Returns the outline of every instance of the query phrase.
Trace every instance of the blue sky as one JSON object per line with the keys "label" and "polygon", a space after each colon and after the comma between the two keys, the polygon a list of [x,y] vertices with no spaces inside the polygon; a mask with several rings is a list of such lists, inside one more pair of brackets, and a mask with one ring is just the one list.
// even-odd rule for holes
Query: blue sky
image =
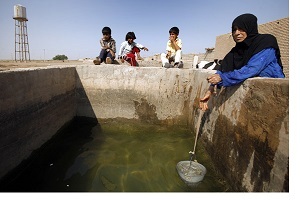
{"label": "blue sky", "polygon": [[112,31],[112,37],[117,41],[117,52],[119,51],[120,43],[124,41],[126,33],[130,31],[134,31],[137,38],[135,41],[142,44],[148,48],[149,52],[142,51],[141,55],[145,57],[164,52],[169,35],[168,32],[171,27],[175,26],[179,27],[180,31],[179,37],[183,40],[183,53],[204,53],[206,47],[214,47],[216,36],[231,32],[231,22],[238,15],[249,12],[255,14],[258,18],[258,24],[265,23],[279,19],[289,17],[289,0],[232,0],[228,1],[222,0],[139,0],[38,0],[0,0],[0,59],[14,59],[14,30],[13,9],[14,5],[20,4],[26,8],[28,21],[27,26],[31,60],[43,60],[45,55],[45,59],[51,59],[58,54],[65,54],[70,60],[82,58],[95,58],[99,53],[100,48],[99,41],[102,27],[107,26],[111,27]]}

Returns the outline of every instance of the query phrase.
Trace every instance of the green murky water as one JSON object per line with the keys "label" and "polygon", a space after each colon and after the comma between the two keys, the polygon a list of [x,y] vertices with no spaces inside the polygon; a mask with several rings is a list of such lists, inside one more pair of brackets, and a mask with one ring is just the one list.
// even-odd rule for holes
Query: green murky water
{"label": "green murky water", "polygon": [[25,161],[1,182],[1,191],[26,192],[147,192],[219,192],[230,191],[228,185],[216,172],[209,157],[202,146],[200,140],[197,145],[197,150],[200,149],[196,154],[196,158],[198,162],[205,166],[207,170],[204,180],[195,186],[188,186],[181,180],[176,170],[176,164],[180,161],[189,160],[189,151],[192,151],[194,144],[194,135],[189,129],[181,127],[169,127],[157,125],[150,125],[134,121],[100,120],[100,125],[93,122],[83,121],[77,119],[67,128],[55,136],[38,150],[34,152],[30,158]]}

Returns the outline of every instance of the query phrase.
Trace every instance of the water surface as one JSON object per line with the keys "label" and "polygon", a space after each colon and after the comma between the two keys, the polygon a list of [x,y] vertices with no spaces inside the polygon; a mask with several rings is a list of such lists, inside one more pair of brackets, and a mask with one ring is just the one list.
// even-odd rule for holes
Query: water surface
{"label": "water surface", "polygon": [[229,187],[219,174],[215,170],[209,157],[201,144],[201,139],[198,140],[196,156],[197,161],[206,167],[207,171],[203,181],[195,186],[190,186],[180,179],[176,169],[176,164],[180,161],[190,159],[189,151],[193,150],[195,136],[188,128],[176,126],[169,127],[165,126],[147,124],[135,121],[123,120],[99,120],[100,124],[93,122],[75,119],[73,123],[55,136],[38,150],[34,152],[30,158],[25,161],[1,182],[1,191],[28,192],[141,192],[220,192],[229,191]]}

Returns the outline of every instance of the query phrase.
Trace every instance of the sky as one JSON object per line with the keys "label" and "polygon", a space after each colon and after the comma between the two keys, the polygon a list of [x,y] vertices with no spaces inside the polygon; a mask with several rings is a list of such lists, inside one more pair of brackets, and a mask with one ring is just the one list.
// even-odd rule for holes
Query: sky
{"label": "sky", "polygon": [[15,46],[14,48],[15,34],[14,6],[19,4],[26,7],[28,36],[30,56],[30,60],[50,60],[55,56],[59,54],[64,54],[71,60],[75,60],[83,58],[94,58],[99,55],[100,49],[99,41],[102,36],[101,30],[105,26],[109,26],[112,30],[112,37],[116,40],[117,52],[119,52],[120,44],[125,40],[125,36],[127,32],[131,31],[135,32],[136,38],[135,42],[142,44],[148,48],[148,52],[142,51],[140,56],[144,57],[165,52],[166,45],[169,35],[168,31],[171,27],[176,26],[180,29],[179,37],[183,43],[183,54],[196,53],[205,53],[205,48],[210,48],[215,46],[215,40],[217,36],[231,32],[231,24],[234,18],[243,13],[252,13],[258,17],[258,25],[283,18],[289,17],[289,0],[283,0],[162,0],[59,0],[0,0],[0,60],[10,59],[14,60]]}

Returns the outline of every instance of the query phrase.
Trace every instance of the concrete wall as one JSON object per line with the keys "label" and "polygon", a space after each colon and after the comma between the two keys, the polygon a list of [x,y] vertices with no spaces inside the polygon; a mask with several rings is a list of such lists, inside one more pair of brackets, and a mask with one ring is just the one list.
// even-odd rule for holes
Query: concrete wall
{"label": "concrete wall", "polygon": [[215,164],[225,177],[228,178],[232,186],[239,191],[273,191],[278,192],[285,191],[289,191],[289,97],[289,86],[288,79],[273,79],[254,78],[246,80],[241,86],[227,88],[217,96],[211,100],[211,110],[205,113],[202,120],[203,127],[201,128],[202,138],[205,142],[206,148]]}
{"label": "concrete wall", "polygon": [[198,100],[206,91],[208,87],[206,76],[214,72],[209,70],[187,69],[168,69],[156,67],[137,68],[118,65],[83,65],[74,67],[21,70],[0,72],[0,88],[1,92],[0,113],[0,156],[3,162],[0,166],[0,177],[27,157],[35,149],[39,147],[76,115],[101,119],[114,118],[138,119],[145,122],[171,125],[176,124],[196,128],[195,122],[201,117],[201,139],[204,143],[215,164],[232,185],[236,191],[288,191],[289,176],[288,171],[289,146],[288,113],[289,109],[288,100],[288,79],[267,79],[257,78],[249,79],[239,86],[227,88],[210,101],[211,109],[203,114],[197,107]]}
{"label": "concrete wall", "polygon": [[0,178],[26,158],[35,150],[52,137],[60,128],[74,117],[76,105],[75,98],[75,67],[71,68],[49,68],[17,69],[13,71],[6,71],[0,72],[0,156],[1,160],[0,165]]}
{"label": "concrete wall", "polygon": [[77,84],[77,92],[79,96],[77,116],[88,116],[100,118],[115,118],[119,117],[132,119],[139,119],[148,122],[159,122],[161,121],[185,125],[188,125],[192,118],[190,113],[197,95],[202,91],[208,88],[208,83],[201,80],[206,80],[206,74],[198,70],[154,68],[153,67],[137,68],[122,66],[99,67],[95,66],[78,66],[76,67],[79,78]]}

